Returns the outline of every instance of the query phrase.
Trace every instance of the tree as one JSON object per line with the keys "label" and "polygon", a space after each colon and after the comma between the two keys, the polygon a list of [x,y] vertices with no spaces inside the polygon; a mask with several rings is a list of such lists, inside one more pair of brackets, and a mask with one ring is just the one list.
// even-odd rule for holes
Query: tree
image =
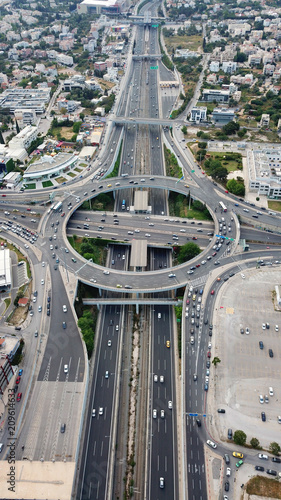
{"label": "tree", "polygon": [[201,251],[199,247],[199,246],[192,242],[191,242],[182,246],[179,251],[178,258],[178,262],[181,263],[185,262],[193,258],[198,255]]}
{"label": "tree", "polygon": [[5,144],[4,137],[3,139],[2,131],[0,131],[0,144]]}
{"label": "tree", "polygon": [[250,445],[253,447],[251,448],[258,449],[260,448],[260,443],[258,439],[253,437],[250,441]]}
{"label": "tree", "polygon": [[217,364],[221,362],[221,359],[218,357],[216,355],[212,361],[212,364],[214,364],[215,368]]}
{"label": "tree", "polygon": [[187,135],[187,127],[184,125],[181,130],[184,135]]}
{"label": "tree", "polygon": [[247,438],[246,434],[241,430],[238,430],[234,432],[234,436],[233,437],[234,443],[241,446],[245,445]]}
{"label": "tree", "polygon": [[232,179],[227,182],[226,186],[229,192],[230,192],[238,196],[244,196],[245,192],[245,188],[244,184],[241,183],[234,179]]}
{"label": "tree", "polygon": [[278,443],[276,442],[271,442],[269,446],[269,450],[275,455],[278,455],[281,450],[281,449]]}
{"label": "tree", "polygon": [[20,130],[17,120],[15,120],[16,127],[16,131],[18,135],[19,134]]}

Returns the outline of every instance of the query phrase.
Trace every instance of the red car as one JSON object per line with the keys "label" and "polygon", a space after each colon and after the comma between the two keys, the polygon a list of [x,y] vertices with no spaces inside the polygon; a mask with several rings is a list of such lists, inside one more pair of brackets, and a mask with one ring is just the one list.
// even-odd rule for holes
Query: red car
{"label": "red car", "polygon": [[199,268],[200,266],[200,264],[198,264],[197,263],[196,268]]}
{"label": "red car", "polygon": [[16,380],[16,384],[19,384],[21,379],[19,376],[18,376]]}
{"label": "red car", "polygon": [[6,197],[6,194],[2,194],[2,197]]}
{"label": "red car", "polygon": [[210,358],[211,356],[211,352],[209,350],[207,353],[207,357]]}
{"label": "red car", "polygon": [[27,208],[26,210],[29,211],[31,211],[31,208]]}
{"label": "red car", "polygon": [[23,393],[18,393],[17,398],[17,402],[19,402],[21,400],[22,394]]}
{"label": "red car", "polygon": [[192,240],[197,240],[197,237],[193,236],[195,237],[192,237]]}
{"label": "red car", "polygon": [[187,306],[189,303],[190,305],[190,300],[188,298],[186,301]]}
{"label": "red car", "polygon": [[214,295],[215,291],[213,289],[211,292],[211,295]]}
{"label": "red car", "polygon": [[64,211],[61,215],[61,217],[64,217],[65,216],[65,212]]}
{"label": "red car", "polygon": [[212,254],[213,258],[216,254],[217,256],[217,252],[215,252]]}
{"label": "red car", "polygon": [[228,190],[225,190],[225,193],[228,193]]}

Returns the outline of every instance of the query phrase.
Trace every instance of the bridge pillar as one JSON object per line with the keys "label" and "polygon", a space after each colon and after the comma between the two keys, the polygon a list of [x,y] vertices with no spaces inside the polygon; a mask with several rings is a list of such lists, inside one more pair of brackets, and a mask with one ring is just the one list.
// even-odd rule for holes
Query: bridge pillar
{"label": "bridge pillar", "polygon": [[[139,304],[137,301],[136,306],[136,314],[139,314]],[[139,293],[135,294],[137,295],[137,300],[139,297]]]}
{"label": "bridge pillar", "polygon": [[101,288],[97,289],[99,290],[99,296],[102,297],[102,289]]}

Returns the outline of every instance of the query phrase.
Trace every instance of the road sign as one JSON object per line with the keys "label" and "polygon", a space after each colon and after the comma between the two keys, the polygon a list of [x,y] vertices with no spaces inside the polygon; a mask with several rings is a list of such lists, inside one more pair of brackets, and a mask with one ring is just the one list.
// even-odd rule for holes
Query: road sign
{"label": "road sign", "polygon": [[192,173],[196,172],[194,171],[196,170],[191,170]]}
{"label": "road sign", "polygon": [[204,414],[201,416],[205,417],[208,415]]}
{"label": "road sign", "polygon": [[154,24],[156,25],[151,25],[152,28],[158,28],[158,24]]}
{"label": "road sign", "polygon": [[189,416],[196,416],[194,417],[198,416],[198,413],[189,413]]}
{"label": "road sign", "polygon": [[158,68],[158,66],[151,66],[150,69],[153,70],[157,70]]}

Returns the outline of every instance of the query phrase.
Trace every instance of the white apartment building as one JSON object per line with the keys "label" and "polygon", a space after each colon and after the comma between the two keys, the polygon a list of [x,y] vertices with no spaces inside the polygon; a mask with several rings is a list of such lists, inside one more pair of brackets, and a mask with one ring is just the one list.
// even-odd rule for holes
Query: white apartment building
{"label": "white apartment building", "polygon": [[265,148],[262,150],[248,150],[247,155],[249,182],[249,187],[250,191],[255,192],[259,195],[264,195],[270,198],[277,199],[281,199],[281,148],[277,149]]}
{"label": "white apartment building", "polygon": [[10,108],[11,112],[13,112],[17,109],[33,109],[37,113],[43,113],[46,105],[50,99],[50,88],[30,89],[24,89],[20,87],[13,87],[5,90],[0,96],[0,107],[6,108]]}
{"label": "white apartment building", "polygon": [[37,137],[38,133],[38,128],[31,125],[28,125],[14,137],[13,137],[9,143],[9,148],[11,149],[15,149],[17,150],[23,148],[26,150]]}
{"label": "white apartment building", "polygon": [[34,109],[16,109],[14,112],[15,119],[16,119],[20,128],[24,128],[27,125],[31,125],[36,123],[36,113]]}
{"label": "white apartment building", "polygon": [[198,106],[199,107],[194,107],[192,108],[190,113],[190,117],[189,121],[197,123],[199,123],[202,121],[206,121],[207,119],[207,107],[203,106],[202,107]]}

